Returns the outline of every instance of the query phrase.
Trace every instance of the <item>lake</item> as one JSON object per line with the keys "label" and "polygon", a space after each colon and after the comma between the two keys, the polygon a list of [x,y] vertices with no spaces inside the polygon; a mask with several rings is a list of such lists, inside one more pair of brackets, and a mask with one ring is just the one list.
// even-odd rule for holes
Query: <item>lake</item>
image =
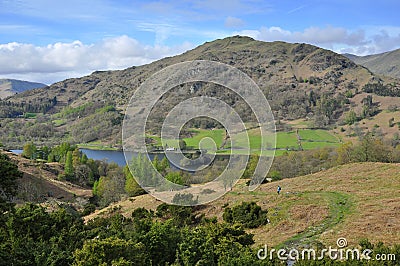
{"label": "lake", "polygon": [[[123,151],[97,150],[93,150],[81,148],[80,151],[84,153],[87,157],[96,160],[105,160],[108,162],[112,162],[116,163],[120,166],[125,166],[126,164],[125,156]],[[149,153],[149,156],[152,161],[156,155],[160,159],[158,160],[162,160],[164,158],[164,154],[161,153],[157,154],[153,153]],[[128,158],[126,159],[130,160],[134,154],[135,157],[139,153],[127,152]]]}
{"label": "lake", "polygon": [[[98,150],[93,150],[81,148],[80,151],[84,153],[88,158],[96,160],[105,160],[110,163],[111,162],[117,163],[120,166],[124,166],[127,164],[126,163],[123,151]],[[153,153],[149,153],[149,156],[152,161],[156,155],[161,160],[164,158],[164,154],[161,153],[157,154]],[[15,150],[9,150],[12,152],[16,154],[20,154],[24,151],[22,150],[17,149]],[[130,152],[126,154],[130,155],[129,156],[129,161],[132,157],[132,155],[137,155],[137,153]]]}
{"label": "lake", "polygon": [[[96,160],[104,160],[109,163],[113,162],[117,164],[122,167],[126,165],[125,157],[123,151],[103,150],[94,150],[82,148],[78,149],[88,157],[88,158]],[[153,160],[156,155],[160,161],[165,157],[165,153],[148,153],[151,160]],[[130,161],[133,155],[136,156],[139,154],[135,152],[127,152],[128,158],[126,158]],[[23,150],[9,150],[12,152],[16,154],[21,154]],[[180,170],[178,167],[173,164],[170,165],[172,170]],[[216,157],[224,158],[225,157],[229,158],[229,156],[225,155],[216,155]]]}

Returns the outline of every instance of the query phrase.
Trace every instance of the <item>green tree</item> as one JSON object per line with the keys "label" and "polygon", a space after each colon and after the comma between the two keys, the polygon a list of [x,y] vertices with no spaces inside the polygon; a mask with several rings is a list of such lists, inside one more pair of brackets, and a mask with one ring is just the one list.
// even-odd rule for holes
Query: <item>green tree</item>
{"label": "green tree", "polygon": [[103,239],[97,239],[86,241],[81,249],[76,250],[74,254],[74,261],[73,265],[79,266],[104,265],[147,265],[148,263],[145,247],[142,243],[135,243],[131,240],[126,240],[113,237]]}
{"label": "green tree", "polygon": [[27,143],[26,143],[23,148],[22,156],[24,156],[26,158],[30,159],[34,159],[34,156],[37,149],[35,145],[31,142]]}
{"label": "green tree", "polygon": [[187,144],[186,144],[185,140],[181,139],[179,141],[179,147],[181,150],[185,150],[187,148]]}
{"label": "green tree", "polygon": [[180,231],[179,227],[176,227],[171,220],[167,220],[167,221],[163,223],[154,221],[149,231],[140,237],[138,240],[144,244],[151,260],[151,265],[166,265],[175,261],[176,257],[176,252],[178,244],[180,241]]}
{"label": "green tree", "polygon": [[357,116],[354,110],[350,110],[348,114],[346,115],[345,122],[346,124],[350,125],[354,124],[357,120]]}
{"label": "green tree", "polygon": [[72,164],[74,168],[81,164],[81,154],[79,150],[79,148],[75,148],[72,153]]}
{"label": "green tree", "polygon": [[166,173],[166,170],[170,168],[170,165],[168,160],[166,156],[161,160],[160,165],[160,171],[164,173],[165,171]]}
{"label": "green tree", "polygon": [[153,165],[157,170],[158,171],[160,172],[160,163],[159,159],[157,155],[155,155],[152,164],[153,162]]}
{"label": "green tree", "polygon": [[64,171],[66,177],[68,178],[72,178],[74,174],[73,161],[72,151],[68,151],[66,157]]}
{"label": "green tree", "polygon": [[22,177],[22,173],[18,170],[18,166],[12,162],[8,156],[0,153],[0,212],[10,208],[10,201],[16,193],[17,189],[17,179]]}
{"label": "green tree", "polygon": [[254,173],[259,160],[259,156],[257,155],[251,155],[248,162],[245,170],[243,174],[242,178],[250,178],[252,177]]}
{"label": "green tree", "polygon": [[146,193],[139,185],[135,179],[130,171],[129,167],[126,165],[123,169],[123,170],[125,177],[125,191],[128,195],[132,197],[144,194],[145,193]]}
{"label": "green tree", "polygon": [[171,182],[179,185],[183,185],[184,183],[182,177],[180,173],[175,171],[174,171],[167,173],[166,177],[164,178]]}
{"label": "green tree", "polygon": [[105,207],[111,203],[120,200],[122,195],[125,193],[125,179],[124,175],[118,172],[113,172],[106,176],[102,176],[99,180],[94,183],[93,193],[100,198],[99,203],[100,207]]}

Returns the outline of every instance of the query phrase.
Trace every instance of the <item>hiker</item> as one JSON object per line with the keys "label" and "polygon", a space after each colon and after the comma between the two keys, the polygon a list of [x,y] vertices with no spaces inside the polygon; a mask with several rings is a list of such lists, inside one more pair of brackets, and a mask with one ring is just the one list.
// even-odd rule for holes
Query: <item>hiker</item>
{"label": "hiker", "polygon": [[280,194],[281,188],[278,184],[277,192],[278,196]]}

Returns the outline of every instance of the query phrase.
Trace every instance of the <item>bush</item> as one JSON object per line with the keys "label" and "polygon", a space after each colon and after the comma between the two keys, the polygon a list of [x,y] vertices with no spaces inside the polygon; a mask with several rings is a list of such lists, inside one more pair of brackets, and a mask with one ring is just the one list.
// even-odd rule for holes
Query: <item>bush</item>
{"label": "bush", "polygon": [[273,170],[269,172],[269,175],[273,182],[274,181],[281,180],[282,178],[282,176],[280,172],[276,170]]}
{"label": "bush", "polygon": [[84,206],[84,210],[82,212],[82,216],[84,216],[88,215],[92,213],[96,210],[96,206],[94,204],[90,203],[89,203]]}
{"label": "bush", "polygon": [[259,206],[254,202],[242,202],[242,204],[231,208],[227,208],[224,210],[223,219],[225,222],[233,224],[234,223],[241,223],[244,227],[249,228],[256,228],[260,226],[268,223],[269,221],[267,217],[267,210],[262,210],[260,206]]}
{"label": "bush", "polygon": [[173,198],[172,202],[175,204],[180,205],[185,205],[187,206],[192,205],[196,205],[198,202],[198,198],[194,199],[193,200],[193,195],[190,193],[177,193]]}

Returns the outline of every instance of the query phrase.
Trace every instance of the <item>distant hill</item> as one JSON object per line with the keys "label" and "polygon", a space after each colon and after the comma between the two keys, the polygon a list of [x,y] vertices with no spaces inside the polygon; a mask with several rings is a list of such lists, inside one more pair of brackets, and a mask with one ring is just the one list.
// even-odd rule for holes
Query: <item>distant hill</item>
{"label": "distant hill", "polygon": [[400,78],[400,49],[399,49],[379,54],[370,55],[366,56],[358,56],[351,54],[343,54],[347,57],[356,63],[362,65],[366,67],[374,73],[388,76],[396,78]]}
{"label": "distant hill", "polygon": [[[109,146],[120,147],[121,129],[125,106],[137,88],[152,74],[168,66],[185,61],[198,60],[210,60],[225,63],[240,69],[255,81],[268,99],[275,117],[279,121],[278,126],[283,127],[287,121],[298,119],[307,119],[312,127],[331,127],[341,124],[350,109],[356,110],[358,116],[363,111],[364,99],[367,95],[363,91],[365,84],[390,84],[392,91],[400,87],[400,80],[388,77],[382,77],[355,63],[344,56],[309,44],[295,43],[258,41],[248,37],[234,36],[205,43],[180,55],[164,58],[149,64],[115,71],[97,71],[88,76],[70,79],[55,83],[48,87],[26,91],[9,98],[7,103],[0,101],[0,121],[5,133],[0,134],[0,141],[7,147],[21,147],[21,143],[32,141],[39,145],[57,143],[64,140],[79,143],[99,141]],[[199,83],[182,85],[164,96],[155,107],[147,125],[156,134],[164,115],[181,101],[194,96],[205,96],[216,97],[230,104],[247,123],[255,118],[249,107],[242,99],[223,87],[212,84]],[[28,113],[29,119],[17,119],[12,123],[4,119],[25,117]],[[380,109],[387,105],[376,104]],[[400,105],[390,100],[391,104]]]}
{"label": "distant hill", "polygon": [[40,83],[26,81],[11,79],[0,79],[0,99],[3,99],[10,96],[23,92],[27,90],[45,87],[48,85]]}

